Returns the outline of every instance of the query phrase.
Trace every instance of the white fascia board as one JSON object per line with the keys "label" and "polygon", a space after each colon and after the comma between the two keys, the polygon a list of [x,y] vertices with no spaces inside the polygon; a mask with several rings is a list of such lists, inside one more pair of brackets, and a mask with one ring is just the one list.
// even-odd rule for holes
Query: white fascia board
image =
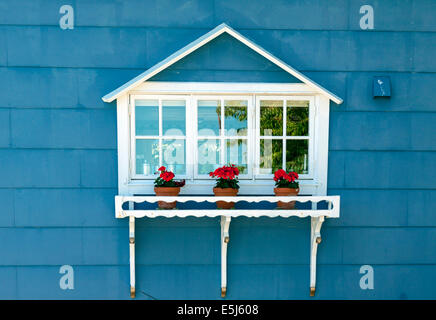
{"label": "white fascia board", "polygon": [[110,93],[106,95],[101,99],[106,102],[111,102],[126,92],[134,88],[141,83],[152,77],[181,59],[210,41],[222,34],[225,30],[223,24],[221,24],[209,32],[182,48],[177,51],[168,57],[118,88]]}
{"label": "white fascia board", "polygon": [[129,91],[130,94],[186,94],[209,94],[213,95],[220,94],[266,94],[264,95],[276,94],[280,95],[285,94],[301,94],[312,95],[320,93],[305,83],[265,83],[253,82],[249,83],[235,82],[175,82],[153,81],[147,81],[140,84],[134,89]]}
{"label": "white fascia board", "polygon": [[337,104],[341,104],[343,101],[342,99],[321,86],[293,68],[264,49],[242,35],[230,27],[223,23],[191,43],[177,51],[165,59],[123,85],[102,98],[106,102],[111,102],[128,91],[133,89],[137,86],[191,53],[220,35],[225,32],[232,36],[246,45],[253,50],[278,66],[282,69],[301,81],[312,87],[317,91],[325,95]]}
{"label": "white fascia board", "polygon": [[245,37],[233,29],[227,26],[227,32],[234,37],[249,47],[253,50],[278,66],[282,69],[301,81],[307,84],[312,87],[317,91],[326,95],[330,99],[336,103],[340,105],[343,101],[342,99],[321,86],[290,66],[261,47]]}

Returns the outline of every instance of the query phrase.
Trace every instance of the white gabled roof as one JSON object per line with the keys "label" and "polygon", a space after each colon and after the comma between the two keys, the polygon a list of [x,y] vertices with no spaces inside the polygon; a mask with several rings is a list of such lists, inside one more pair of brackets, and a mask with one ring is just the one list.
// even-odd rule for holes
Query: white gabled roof
{"label": "white gabled roof", "polygon": [[318,92],[325,94],[330,99],[336,103],[341,104],[343,100],[296,70],[264,49],[242,35],[224,23],[223,23],[218,26],[189,44],[174,53],[168,57],[131,80],[103,97],[103,101],[107,102],[111,102],[127,92],[128,91],[133,89],[137,86],[178,61],[209,42],[225,32],[232,36],[246,45],[256,52],[272,62],[279,67],[304,83],[305,83],[313,88]]}

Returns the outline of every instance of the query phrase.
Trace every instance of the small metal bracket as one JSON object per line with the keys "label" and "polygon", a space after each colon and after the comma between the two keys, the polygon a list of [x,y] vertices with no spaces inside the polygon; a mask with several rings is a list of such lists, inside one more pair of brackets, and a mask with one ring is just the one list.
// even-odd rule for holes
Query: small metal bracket
{"label": "small metal bracket", "polygon": [[317,256],[317,252],[318,244],[320,244],[322,240],[320,232],[323,223],[325,218],[323,215],[318,217],[311,217],[311,238],[310,242],[311,246],[310,265],[310,296],[314,296],[316,288],[316,269],[317,261],[316,263]]}
{"label": "small metal bracket", "polygon": [[221,222],[220,220],[221,228],[221,297],[225,297],[226,296],[227,288],[227,247],[230,239],[229,236],[229,228],[231,220],[231,216],[221,216]]}

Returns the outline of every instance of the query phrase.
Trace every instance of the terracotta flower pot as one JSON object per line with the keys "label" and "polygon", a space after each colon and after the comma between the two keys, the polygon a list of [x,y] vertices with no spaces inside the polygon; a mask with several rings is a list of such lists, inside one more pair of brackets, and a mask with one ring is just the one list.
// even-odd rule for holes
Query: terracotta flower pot
{"label": "terracotta flower pot", "polygon": [[[294,196],[298,195],[299,191],[299,188],[274,188],[274,192],[276,196]],[[295,201],[286,202],[278,201],[277,206],[277,208],[284,209],[294,209],[295,205]]]}
{"label": "terracotta flower pot", "polygon": [[[178,196],[178,195],[180,191],[180,187],[154,187],[154,190],[157,196]],[[177,203],[176,201],[170,202],[158,201],[158,207],[162,209],[171,209],[175,208]]]}
{"label": "terracotta flower pot", "polygon": [[[236,196],[238,192],[238,189],[228,188],[220,188],[214,187],[213,190],[215,196]],[[217,201],[216,204],[218,209],[229,209],[234,208],[235,203],[233,202]]]}

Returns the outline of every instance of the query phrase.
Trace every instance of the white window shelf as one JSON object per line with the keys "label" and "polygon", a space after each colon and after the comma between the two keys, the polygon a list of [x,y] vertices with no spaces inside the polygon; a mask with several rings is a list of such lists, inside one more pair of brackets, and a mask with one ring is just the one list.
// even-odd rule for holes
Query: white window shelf
{"label": "white window shelf", "polygon": [[[116,218],[124,218],[129,217],[130,264],[130,275],[131,297],[135,298],[135,218],[175,217],[184,218],[188,216],[201,217],[214,217],[221,216],[221,296],[225,297],[227,290],[227,247],[230,239],[229,232],[229,228],[232,217],[246,216],[247,217],[289,217],[294,216],[302,218],[307,217],[311,217],[310,254],[310,295],[314,297],[316,284],[316,260],[318,244],[322,241],[320,232],[322,224],[326,218],[339,218],[340,212],[340,196],[293,196],[285,197],[263,196],[247,196],[225,197],[203,196],[188,196],[168,197],[146,196],[115,196],[115,212]],[[293,201],[303,203],[308,202],[312,203],[311,209],[294,209],[290,210],[282,209],[232,209],[228,210],[220,209],[189,209],[177,210],[179,209],[167,210],[154,209],[148,210],[134,210],[134,203],[155,203],[158,201],[163,201],[170,202],[175,201],[183,203],[188,201],[201,202],[214,202],[219,201],[236,202],[243,201],[251,203],[258,203],[262,201],[273,203],[280,201],[286,202]],[[327,209],[318,209],[317,204],[322,201],[327,203]],[[128,203],[128,209],[123,209],[123,203]]]}

